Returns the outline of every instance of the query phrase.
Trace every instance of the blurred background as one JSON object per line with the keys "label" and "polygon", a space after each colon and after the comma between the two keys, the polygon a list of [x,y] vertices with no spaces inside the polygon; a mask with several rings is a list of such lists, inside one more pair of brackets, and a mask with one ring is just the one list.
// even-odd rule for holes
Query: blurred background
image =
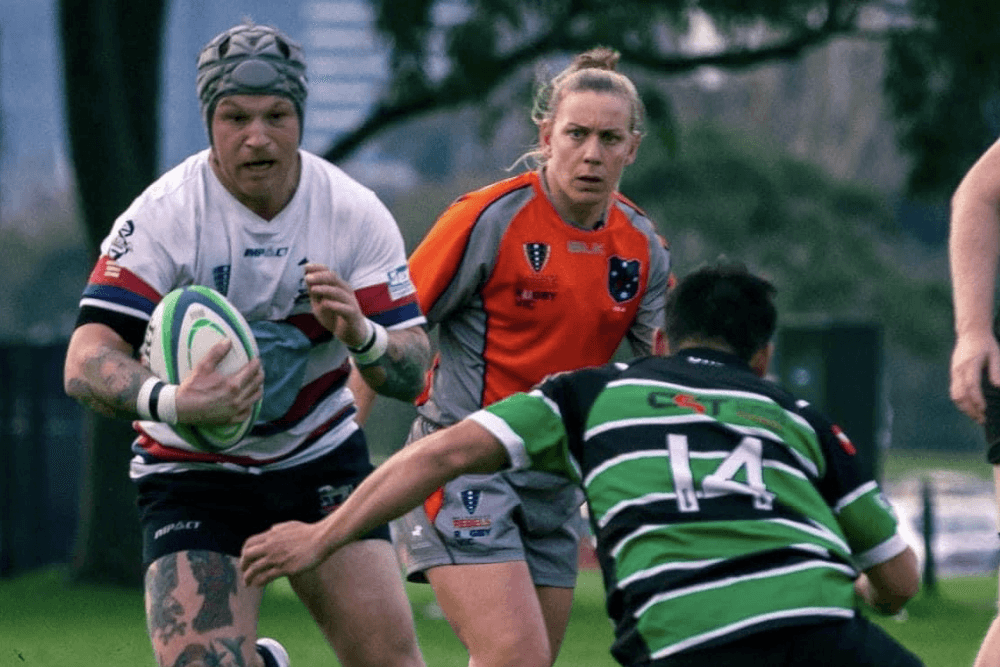
{"label": "blurred background", "polygon": [[[635,80],[648,107],[648,132],[635,163],[626,172],[620,189],[656,220],[680,276],[723,253],[770,277],[778,287],[782,315],[774,377],[831,414],[855,441],[861,458],[896,494],[909,531],[924,537],[927,485],[973,496],[947,525],[971,527],[982,543],[973,570],[995,569],[996,534],[981,432],[948,401],[948,359],[953,338],[946,252],[948,200],[963,173],[997,135],[1000,57],[994,43],[1000,8],[988,0],[711,0],[701,1],[269,0],[0,0],[0,350],[0,577],[50,563],[69,563],[77,579],[138,584],[138,539],[127,473],[128,424],[105,424],[63,396],[61,360],[88,272],[112,220],[153,178],[207,144],[193,85],[196,53],[211,37],[246,17],[281,28],[304,46],[310,69],[303,147],[331,159],[378,193],[397,217],[409,250],[416,245],[439,213],[459,194],[503,177],[536,138],[529,114],[536,78],[561,70],[573,54],[602,43],[622,51],[619,69]],[[377,458],[402,444],[413,408],[382,398],[367,428]],[[945,471],[958,469],[968,483],[958,484]]]}

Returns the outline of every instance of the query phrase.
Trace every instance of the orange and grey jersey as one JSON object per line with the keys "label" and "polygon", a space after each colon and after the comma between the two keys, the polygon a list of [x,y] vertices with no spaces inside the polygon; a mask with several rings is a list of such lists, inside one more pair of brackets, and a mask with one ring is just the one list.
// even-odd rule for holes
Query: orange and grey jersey
{"label": "orange and grey jersey", "polygon": [[550,374],[608,362],[626,336],[637,354],[649,352],[655,329],[662,327],[664,303],[670,277],[670,257],[667,246],[645,214],[625,198],[617,194],[602,225],[593,231],[575,227],[562,220],[545,194],[537,173],[530,171],[460,197],[442,215],[410,258],[409,267],[423,312],[432,326],[438,326],[440,355],[428,401],[420,407],[421,414],[435,422],[446,425],[515,392],[527,390]]}

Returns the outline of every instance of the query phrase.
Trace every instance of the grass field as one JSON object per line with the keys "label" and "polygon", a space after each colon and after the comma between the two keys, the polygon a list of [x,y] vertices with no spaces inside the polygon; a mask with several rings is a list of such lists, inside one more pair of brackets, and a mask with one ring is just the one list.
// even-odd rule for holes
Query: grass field
{"label": "grass field", "polygon": [[[67,585],[62,569],[41,570],[0,582],[0,667],[104,667],[108,665],[138,667],[154,665],[144,627],[142,600],[140,591]],[[928,667],[963,667],[971,664],[980,640],[994,613],[997,584],[995,576],[942,580],[935,595],[923,592],[908,605],[906,619],[875,619],[892,634],[923,658]],[[567,637],[556,667],[615,667],[608,653],[612,631],[603,609],[603,597],[598,573],[589,570],[581,576]],[[277,638],[287,645],[294,667],[308,667],[337,664],[310,618],[284,582],[277,582],[265,595],[260,624],[260,634]],[[467,655],[435,608],[429,586],[410,585],[409,590],[422,649],[429,667],[465,667]]]}

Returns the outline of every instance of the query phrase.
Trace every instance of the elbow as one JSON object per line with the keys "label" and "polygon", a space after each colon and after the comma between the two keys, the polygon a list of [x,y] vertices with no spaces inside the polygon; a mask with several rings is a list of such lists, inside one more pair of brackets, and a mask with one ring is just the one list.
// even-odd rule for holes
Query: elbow
{"label": "elbow", "polygon": [[920,576],[916,556],[911,547],[907,547],[904,551],[888,561],[866,572],[872,589],[869,601],[876,610],[885,614],[894,614],[900,611],[910,599],[916,595],[920,587]]}
{"label": "elbow", "polygon": [[81,374],[77,372],[77,367],[72,362],[71,358],[67,357],[64,367],[63,378],[63,387],[64,391],[69,397],[79,401],[81,398],[83,390],[83,378]]}
{"label": "elbow", "polygon": [[920,579],[916,576],[905,581],[896,582],[895,585],[882,591],[881,609],[879,610],[888,615],[895,614],[902,610],[907,603],[916,595],[920,587]]}

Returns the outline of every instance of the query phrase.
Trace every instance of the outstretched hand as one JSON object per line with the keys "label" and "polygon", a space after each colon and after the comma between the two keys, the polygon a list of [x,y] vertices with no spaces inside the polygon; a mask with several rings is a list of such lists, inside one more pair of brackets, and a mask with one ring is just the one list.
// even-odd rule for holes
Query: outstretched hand
{"label": "outstretched hand", "polygon": [[982,375],[985,368],[990,382],[995,386],[1000,386],[1000,347],[991,331],[983,335],[967,335],[959,337],[952,354],[950,380],[950,395],[952,400],[961,411],[980,424],[984,423],[986,406],[982,388]]}
{"label": "outstretched hand", "polygon": [[313,568],[320,564],[325,558],[314,537],[317,531],[315,525],[294,521],[275,524],[268,531],[251,536],[243,545],[240,561],[240,567],[244,582],[248,586],[262,587],[268,583],[280,577],[294,575]]}

